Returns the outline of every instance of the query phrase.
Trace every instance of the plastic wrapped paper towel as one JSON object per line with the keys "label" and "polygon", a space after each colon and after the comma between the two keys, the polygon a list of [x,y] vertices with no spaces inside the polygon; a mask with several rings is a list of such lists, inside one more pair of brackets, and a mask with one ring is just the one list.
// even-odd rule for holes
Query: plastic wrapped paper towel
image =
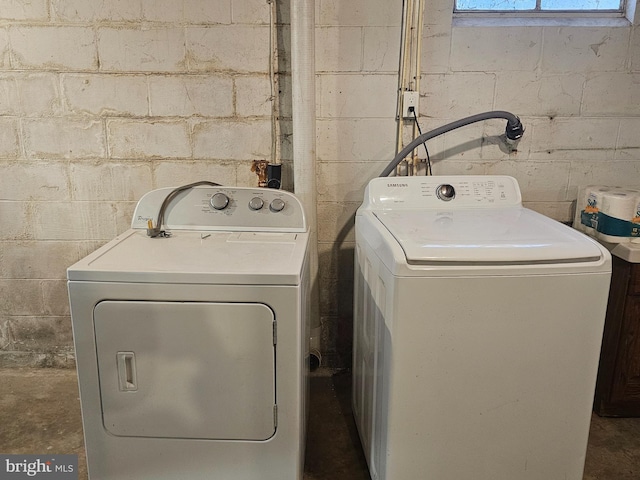
{"label": "plastic wrapped paper towel", "polygon": [[575,227],[605,242],[613,243],[640,242],[640,190],[628,188],[611,187],[592,185],[580,189],[577,201],[576,216],[574,222]]}

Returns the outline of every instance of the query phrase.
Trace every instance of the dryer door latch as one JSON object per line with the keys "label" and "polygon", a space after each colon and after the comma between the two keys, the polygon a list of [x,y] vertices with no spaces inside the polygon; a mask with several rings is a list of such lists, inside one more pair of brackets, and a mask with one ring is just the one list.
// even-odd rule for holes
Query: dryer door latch
{"label": "dryer door latch", "polygon": [[137,391],[137,379],[135,357],[135,352],[118,352],[116,356],[117,358],[117,364],[119,387],[119,391]]}

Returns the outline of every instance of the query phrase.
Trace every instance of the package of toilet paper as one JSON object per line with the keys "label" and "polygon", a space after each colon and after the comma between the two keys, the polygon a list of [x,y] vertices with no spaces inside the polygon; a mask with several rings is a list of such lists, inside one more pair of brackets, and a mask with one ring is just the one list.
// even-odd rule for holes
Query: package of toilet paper
{"label": "package of toilet paper", "polygon": [[574,219],[574,227],[605,242],[613,243],[640,242],[640,190],[631,188],[611,187],[599,185],[590,185],[579,189],[576,208],[576,215]]}

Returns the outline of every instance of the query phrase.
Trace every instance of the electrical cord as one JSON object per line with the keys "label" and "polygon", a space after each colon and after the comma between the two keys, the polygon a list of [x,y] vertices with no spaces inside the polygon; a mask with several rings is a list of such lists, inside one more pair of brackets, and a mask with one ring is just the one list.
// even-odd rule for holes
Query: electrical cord
{"label": "electrical cord", "polygon": [[150,219],[147,231],[147,235],[152,238],[159,238],[157,237],[165,238],[170,236],[170,233],[166,232],[162,229],[163,222],[166,209],[170,203],[179,193],[197,186],[205,185],[212,186],[220,186],[220,184],[208,181],[200,181],[178,187],[171,191],[165,198],[159,210],[156,226],[154,228]]}
{"label": "electrical cord", "polygon": [[[432,175],[432,172],[430,156],[425,140],[423,144],[426,154],[426,168],[425,175]],[[414,107],[410,107],[409,109],[413,114],[416,125],[420,136],[423,135],[416,112]]]}
{"label": "electrical cord", "polygon": [[419,136],[407,145],[403,150],[399,152],[381,173],[379,177],[385,177],[392,173],[397,165],[405,159],[416,147],[430,139],[440,135],[464,126],[481,121],[495,118],[508,120],[505,132],[507,142],[514,143],[521,138],[524,132],[524,128],[519,118],[510,112],[502,111],[490,111],[464,118],[427,132]]}

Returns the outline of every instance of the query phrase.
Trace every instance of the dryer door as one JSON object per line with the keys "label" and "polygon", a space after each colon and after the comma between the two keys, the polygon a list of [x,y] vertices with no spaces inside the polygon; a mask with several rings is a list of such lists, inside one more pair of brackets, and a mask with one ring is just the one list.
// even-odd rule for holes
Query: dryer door
{"label": "dryer door", "polygon": [[275,376],[274,314],[265,304],[237,304],[182,302],[102,301],[93,309],[104,428],[113,435],[122,436],[240,440],[266,440],[274,434]]}

